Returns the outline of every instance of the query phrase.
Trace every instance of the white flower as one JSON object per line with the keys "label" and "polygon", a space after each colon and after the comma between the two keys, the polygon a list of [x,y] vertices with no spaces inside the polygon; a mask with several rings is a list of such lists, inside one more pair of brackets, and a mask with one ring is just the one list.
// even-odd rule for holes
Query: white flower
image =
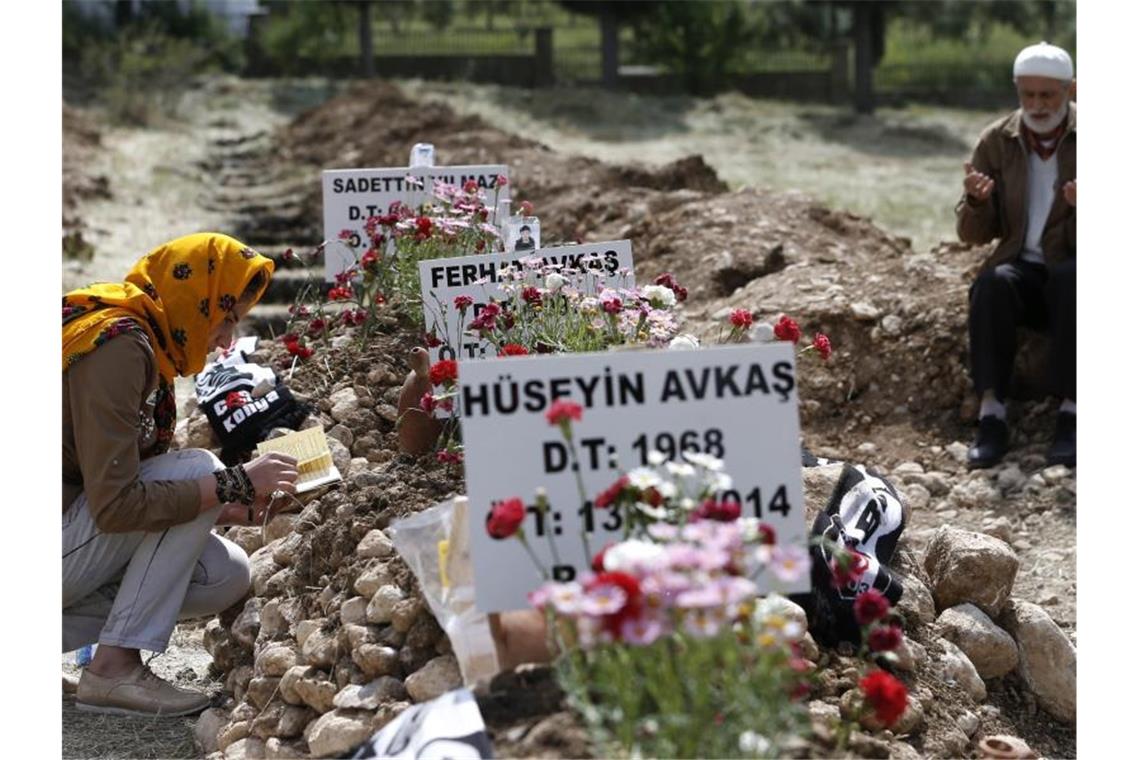
{"label": "white flower", "polygon": [[710,490],[714,492],[721,492],[726,491],[732,488],[733,482],[732,477],[722,472],[710,473],[706,481]]}
{"label": "white flower", "polygon": [[695,468],[688,464],[669,461],[665,463],[666,470],[671,475],[676,477],[687,478],[693,477],[696,473]]}
{"label": "white flower", "polygon": [[643,502],[637,502],[634,507],[654,520],[665,520],[668,516],[668,510],[663,506],[655,507]]}
{"label": "white flower", "polygon": [[649,464],[653,466],[659,466],[667,460],[667,456],[662,452],[658,450],[653,450],[648,453],[647,458]]}
{"label": "white flower", "polygon": [[753,342],[764,343],[774,341],[774,328],[769,324],[762,322],[757,322],[753,327],[749,337]]}
{"label": "white flower", "polygon": [[555,272],[547,275],[545,279],[545,287],[551,291],[556,291],[562,287],[566,282],[564,277]]}
{"label": "white flower", "polygon": [[700,345],[696,337],[690,334],[682,334],[673,338],[667,347],[672,350],[683,350],[698,349]]}
{"label": "white flower", "polygon": [[656,489],[663,499],[672,499],[677,493],[677,487],[672,481],[663,480],[656,488]]}
{"label": "white flower", "polygon": [[684,451],[682,454],[685,459],[694,465],[715,472],[721,472],[724,468],[724,462],[721,460],[708,454],[697,452]]}
{"label": "white flower", "polygon": [[668,308],[676,305],[676,297],[673,291],[665,286],[657,285],[648,285],[641,288],[641,296],[647,300],[656,307],[661,308]]}
{"label": "white flower", "polygon": [[760,734],[750,730],[746,730],[740,734],[738,741],[738,747],[741,753],[748,755],[758,755],[765,754],[771,747],[771,743],[767,738]]}
{"label": "white flower", "polygon": [[666,551],[664,547],[656,543],[637,539],[631,539],[612,546],[604,555],[603,564],[606,571],[613,572],[620,571],[624,572],[650,570],[654,569],[663,563],[666,558]]}
{"label": "white flower", "polygon": [[642,490],[660,485],[663,480],[658,473],[646,467],[638,467],[628,473],[629,484],[638,490]]}

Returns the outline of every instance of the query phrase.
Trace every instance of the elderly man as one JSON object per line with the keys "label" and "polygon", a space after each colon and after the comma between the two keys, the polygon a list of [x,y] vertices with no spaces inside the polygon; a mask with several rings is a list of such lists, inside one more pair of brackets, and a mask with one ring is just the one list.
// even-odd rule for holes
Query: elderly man
{"label": "elderly man", "polygon": [[1008,449],[1009,432],[1005,404],[1016,351],[1016,330],[1019,325],[1047,331],[1050,337],[1049,389],[1061,400],[1053,443],[1047,456],[1050,464],[1076,465],[1076,107],[1070,100],[1075,94],[1072,59],[1063,49],[1042,42],[1020,51],[1012,71],[1021,108],[985,128],[965,170],[964,193],[956,208],[958,236],[966,243],[981,244],[999,239],[971,288],[969,299],[969,336],[971,373],[975,390],[981,398],[978,436],[967,457],[971,468],[989,467],[999,462]]}

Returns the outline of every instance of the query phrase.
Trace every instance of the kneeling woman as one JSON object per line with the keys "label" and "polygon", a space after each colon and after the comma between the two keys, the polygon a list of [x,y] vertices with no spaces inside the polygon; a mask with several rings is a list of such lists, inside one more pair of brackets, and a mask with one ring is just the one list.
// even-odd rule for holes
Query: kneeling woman
{"label": "kneeling woman", "polygon": [[207,695],[173,686],[157,677],[141,662],[140,651],[164,652],[177,620],[212,615],[242,599],[250,585],[248,561],[243,549],[211,532],[216,524],[251,524],[261,517],[275,490],[293,493],[297,462],[286,455],[270,454],[228,469],[207,450],[169,451],[176,413],[173,377],[199,373],[212,349],[230,345],[238,322],[262,296],[274,269],[273,262],[224,234],[194,234],[163,244],[140,260],[121,284],[100,284],[67,293],[63,299],[62,365],[63,441],[63,651],[98,642],[97,652],[78,683],[77,708],[99,712],[176,715],[196,713],[210,704]]}

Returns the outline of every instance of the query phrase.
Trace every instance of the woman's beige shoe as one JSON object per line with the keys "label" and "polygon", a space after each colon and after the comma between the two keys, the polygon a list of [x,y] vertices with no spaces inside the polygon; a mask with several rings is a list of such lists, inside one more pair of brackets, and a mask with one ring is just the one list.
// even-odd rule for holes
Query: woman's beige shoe
{"label": "woman's beige shoe", "polygon": [[76,709],[92,712],[127,715],[174,716],[196,714],[210,705],[209,696],[196,691],[179,688],[159,678],[144,665],[140,665],[128,675],[116,678],[103,678],[86,669],[80,677],[76,699]]}
{"label": "woman's beige shoe", "polygon": [[63,693],[66,694],[73,695],[77,692],[79,679],[75,676],[67,673],[62,673],[63,685]]}

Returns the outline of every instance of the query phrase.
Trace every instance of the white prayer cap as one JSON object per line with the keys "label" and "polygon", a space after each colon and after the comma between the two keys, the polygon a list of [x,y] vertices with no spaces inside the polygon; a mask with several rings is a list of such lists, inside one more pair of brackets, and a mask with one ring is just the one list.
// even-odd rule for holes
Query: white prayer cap
{"label": "white prayer cap", "polygon": [[1073,78],[1073,66],[1071,58],[1065,49],[1042,42],[1024,48],[1015,59],[1013,70],[1014,79],[1021,76],[1034,76],[1045,77],[1070,82]]}

